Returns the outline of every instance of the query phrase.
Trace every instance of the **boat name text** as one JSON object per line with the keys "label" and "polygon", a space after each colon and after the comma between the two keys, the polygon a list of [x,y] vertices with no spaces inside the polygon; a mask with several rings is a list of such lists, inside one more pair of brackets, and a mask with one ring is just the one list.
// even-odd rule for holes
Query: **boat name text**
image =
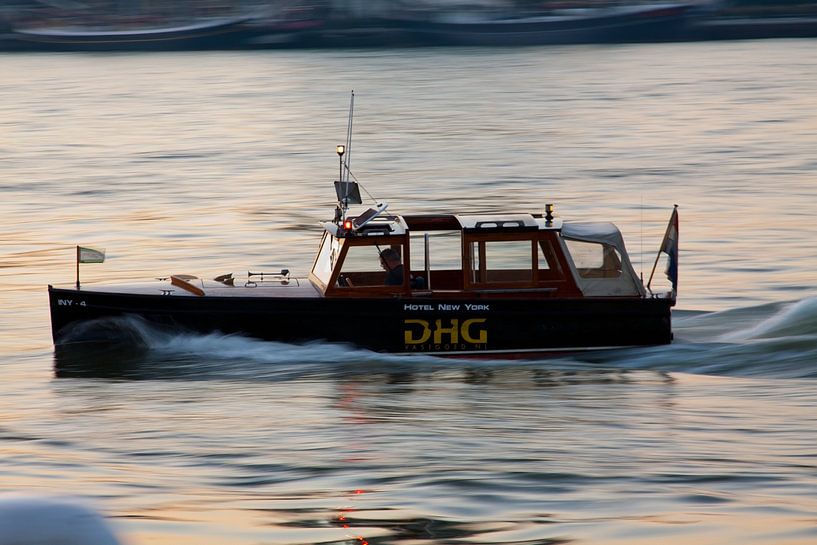
{"label": "boat name text", "polygon": [[459,311],[463,310],[468,311],[490,311],[490,306],[487,304],[457,304],[437,303],[436,305],[428,304],[410,304],[406,303],[403,308],[404,311]]}
{"label": "boat name text", "polygon": [[[58,306],[73,306],[74,304],[74,300],[70,299],[58,299],[57,302]],[[85,301],[78,301],[77,305],[83,307],[87,306]]]}

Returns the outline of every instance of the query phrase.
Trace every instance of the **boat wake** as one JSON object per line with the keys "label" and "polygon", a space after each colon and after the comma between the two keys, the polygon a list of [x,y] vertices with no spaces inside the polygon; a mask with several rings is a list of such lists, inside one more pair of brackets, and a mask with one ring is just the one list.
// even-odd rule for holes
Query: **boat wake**
{"label": "boat wake", "polygon": [[813,340],[817,332],[817,297],[802,300],[795,303],[784,305],[772,315],[751,327],[723,335],[723,340],[730,341],[743,341],[786,338],[809,338]]}
{"label": "boat wake", "polygon": [[391,365],[395,366],[439,363],[441,359],[429,356],[410,357],[378,353],[345,344],[314,341],[301,344],[293,344],[260,340],[236,334],[213,333],[203,334],[166,329],[148,322],[139,316],[132,315],[95,320],[82,323],[66,337],[66,343],[55,348],[55,368],[57,376],[141,379],[236,379],[247,378],[273,380],[284,380],[302,377],[314,373],[325,373],[330,367],[342,368]]}
{"label": "boat wake", "polygon": [[778,303],[709,313],[680,311],[674,318],[675,341],[672,345],[615,352],[605,361],[621,367],[701,374],[782,378],[817,378],[817,367],[813,366],[817,358],[817,296],[790,303]]}
{"label": "boat wake", "polygon": [[110,342],[102,346],[81,344],[62,346],[55,353],[57,373],[61,376],[87,375],[144,378],[259,378],[285,380],[333,371],[350,371],[353,364],[357,371],[396,370],[432,370],[451,367],[492,368],[509,365],[542,367],[555,371],[600,370],[642,370],[699,374],[783,378],[817,378],[817,296],[795,302],[770,304],[718,312],[676,311],[674,315],[675,340],[673,345],[580,353],[553,358],[508,362],[504,360],[443,359],[429,356],[401,356],[377,353],[347,345],[322,342],[295,344],[263,341],[232,334],[204,334],[169,332],[152,325],[137,317],[119,317],[87,324],[77,335],[82,336],[93,330]]}

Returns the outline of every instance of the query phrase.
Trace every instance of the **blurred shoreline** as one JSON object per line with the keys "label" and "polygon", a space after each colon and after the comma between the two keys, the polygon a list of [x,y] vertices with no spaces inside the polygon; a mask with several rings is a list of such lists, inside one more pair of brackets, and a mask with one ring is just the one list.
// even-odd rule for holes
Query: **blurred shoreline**
{"label": "blurred shoreline", "polygon": [[0,6],[0,51],[133,51],[156,50],[238,50],[242,49],[467,46],[517,46],[608,43],[638,43],[817,37],[817,2],[768,3],[745,1],[698,1],[666,3],[584,1],[580,2],[486,2],[479,5],[442,2],[407,6],[399,2],[389,3],[317,0],[303,2],[229,3],[215,1],[186,4],[181,0],[160,6],[146,2],[119,2],[112,5],[98,5],[62,0],[48,3],[8,2]]}

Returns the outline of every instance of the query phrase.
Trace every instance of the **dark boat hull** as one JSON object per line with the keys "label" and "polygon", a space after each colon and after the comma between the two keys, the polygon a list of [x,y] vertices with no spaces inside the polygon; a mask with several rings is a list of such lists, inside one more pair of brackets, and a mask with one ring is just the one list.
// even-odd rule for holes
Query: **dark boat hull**
{"label": "dark boat hull", "polygon": [[460,354],[516,353],[594,348],[668,344],[671,340],[671,299],[609,298],[560,299],[470,299],[444,300],[428,298],[355,299],[312,297],[184,297],[112,293],[48,287],[54,345],[110,339],[113,320],[132,315],[164,330],[235,333],[266,340],[295,343],[317,340],[348,343],[376,351],[395,353]]}
{"label": "dark boat hull", "polygon": [[248,18],[242,18],[176,28],[124,31],[78,31],[47,29],[21,29],[12,31],[6,38],[12,49],[31,51],[167,51],[221,49],[234,49],[243,46],[244,42],[255,36],[255,32],[247,26]]}
{"label": "dark boat hull", "polygon": [[417,31],[422,37],[419,41],[433,45],[490,46],[515,46],[638,42],[671,41],[681,38],[687,26],[691,5],[678,4],[653,7],[634,8],[604,14],[539,20],[512,19],[476,22],[441,22],[429,23]]}

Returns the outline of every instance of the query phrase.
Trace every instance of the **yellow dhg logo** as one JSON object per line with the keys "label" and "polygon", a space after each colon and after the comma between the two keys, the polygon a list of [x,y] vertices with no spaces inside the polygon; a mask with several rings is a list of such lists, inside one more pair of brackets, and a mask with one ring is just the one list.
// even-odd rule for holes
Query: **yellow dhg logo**
{"label": "yellow dhg logo", "polygon": [[432,322],[421,319],[404,319],[404,341],[407,350],[423,351],[428,350],[469,350],[486,348],[488,340],[488,332],[485,326],[486,318],[472,318],[461,321],[455,317],[451,319],[437,319]]}

